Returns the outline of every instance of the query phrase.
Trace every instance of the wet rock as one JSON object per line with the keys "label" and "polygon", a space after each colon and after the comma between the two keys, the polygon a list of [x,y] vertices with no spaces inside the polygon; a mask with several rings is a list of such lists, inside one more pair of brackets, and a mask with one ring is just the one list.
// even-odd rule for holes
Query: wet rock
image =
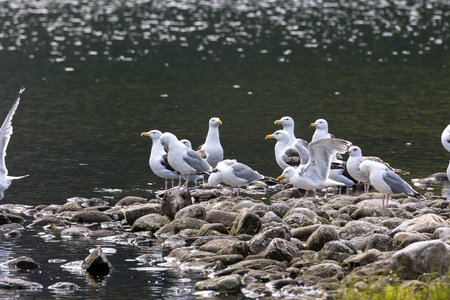
{"label": "wet rock", "polygon": [[10,224],[6,224],[0,225],[0,234],[9,237],[13,237],[17,235],[17,233],[18,233],[20,237],[20,232],[25,229],[24,228],[21,224],[15,223],[8,223]]}
{"label": "wet rock", "polygon": [[225,276],[217,278],[208,279],[203,281],[196,282],[194,289],[197,291],[202,291],[209,290],[226,293],[237,293],[240,289],[242,284],[241,281],[241,277],[238,275],[228,275],[230,276]]}
{"label": "wet rock", "polygon": [[123,210],[121,207],[118,207],[116,206],[102,212],[112,219],[116,221],[120,221],[125,219],[124,215]]}
{"label": "wet rock", "polygon": [[184,218],[180,219],[174,219],[171,223],[167,224],[174,228],[176,234],[182,230],[187,229],[200,229],[202,225],[207,224],[207,222],[203,220],[191,218]]}
{"label": "wet rock", "polygon": [[162,214],[166,216],[170,219],[173,220],[177,212],[183,208],[188,206],[192,204],[191,196],[189,190],[185,192],[180,190],[179,188],[172,188],[167,191],[164,195],[162,202],[161,210]]}
{"label": "wet rock", "polygon": [[5,215],[7,214],[0,213],[0,225],[11,223],[11,222],[7,216]]}
{"label": "wet rock", "polygon": [[219,233],[226,234],[228,233],[227,229],[224,224],[220,223],[211,223],[213,224],[207,223],[209,224],[203,224],[200,229],[200,234],[205,234],[210,231],[214,231]]}
{"label": "wet rock", "polygon": [[27,281],[22,279],[14,278],[0,278],[0,289],[9,290],[38,290],[44,288],[41,284],[34,282]]}
{"label": "wet rock", "polygon": [[237,218],[238,214],[234,212],[231,212],[219,210],[210,210],[209,212],[208,210],[206,215],[205,220],[210,223],[221,223],[225,226],[227,227],[231,227],[236,218]]}
{"label": "wet rock", "polygon": [[278,217],[283,218],[283,216],[291,209],[286,204],[282,203],[274,203],[269,206],[269,210],[275,213]]}
{"label": "wet rock", "polygon": [[209,257],[204,257],[203,260],[207,262],[212,263],[219,262],[223,264],[223,266],[226,266],[234,264],[244,260],[244,258],[242,255],[236,254],[228,254],[224,255],[216,255]]}
{"label": "wet rock", "polygon": [[306,248],[309,250],[320,251],[326,243],[332,241],[337,240],[339,239],[338,234],[336,230],[333,226],[327,225],[321,225],[317,230],[313,232],[306,242]]}
{"label": "wet rock", "polygon": [[378,226],[368,222],[364,221],[351,221],[344,226],[339,232],[339,237],[342,239],[350,240],[355,237],[366,236],[370,235],[374,233],[382,233],[387,234],[390,232],[387,228]]}
{"label": "wet rock", "polygon": [[391,266],[393,271],[400,277],[410,279],[416,279],[421,274],[435,272],[442,275],[446,275],[449,269],[450,257],[449,253],[450,249],[450,246],[440,241],[432,240],[433,241],[417,242],[395,253],[391,259]]}
{"label": "wet rock", "polygon": [[92,198],[88,199],[88,198],[77,197],[74,197],[67,199],[67,202],[73,202],[78,204],[84,208],[89,207],[104,205],[108,205],[108,202],[103,200],[99,198]]}
{"label": "wet rock", "polygon": [[155,232],[157,231],[165,225],[169,224],[170,220],[166,217],[159,214],[154,213],[150,213],[141,217],[134,221],[134,222],[131,229],[132,232],[145,231]]}
{"label": "wet rock", "polygon": [[434,233],[435,230],[440,227],[450,227],[449,223],[439,216],[435,214],[425,214],[427,215],[420,216],[413,219],[405,221],[395,229],[402,229],[406,231],[413,232],[413,231],[425,233]]}
{"label": "wet rock", "polygon": [[211,199],[218,198],[220,195],[221,197],[221,192],[217,189],[212,189],[204,190],[198,189],[191,192],[191,196],[197,201],[206,201]]}
{"label": "wet rock", "polygon": [[191,205],[183,208],[178,211],[175,215],[174,219],[183,218],[190,218],[203,219],[203,221],[206,217],[206,210],[204,206],[199,204],[194,204],[196,205]]}
{"label": "wet rock", "polygon": [[216,253],[222,249],[228,246],[236,244],[242,242],[238,240],[228,239],[214,239],[199,247],[200,252],[201,251],[206,251]]}
{"label": "wet rock", "polygon": [[149,203],[145,204],[139,204],[128,207],[122,210],[126,221],[129,225],[133,225],[136,220],[143,216],[150,214],[162,214],[162,208],[161,204],[153,203]]}
{"label": "wet rock", "polygon": [[300,254],[300,252],[296,245],[284,239],[274,238],[270,243],[264,252],[264,257],[280,261],[291,261],[294,257],[298,257]]}
{"label": "wet rock", "polygon": [[79,211],[83,209],[78,203],[72,202],[68,202],[66,203],[60,207],[59,208],[57,211],[57,213],[61,213],[67,211]]}
{"label": "wet rock", "polygon": [[95,210],[85,210],[87,209],[80,211],[74,213],[72,218],[71,219],[72,222],[87,223],[95,223],[110,222],[113,220],[112,219],[102,212]]}
{"label": "wet rock", "polygon": [[79,286],[73,283],[69,282],[58,282],[54,284],[49,286],[48,288],[49,290],[66,291],[71,291],[78,290],[79,288]]}
{"label": "wet rock", "polygon": [[105,276],[109,274],[109,273],[113,268],[112,264],[109,261],[106,256],[103,252],[100,246],[98,246],[89,256],[85,258],[82,264],[82,268],[85,270],[90,274],[96,276]]}
{"label": "wet rock", "polygon": [[258,258],[248,260],[248,259],[229,266],[225,269],[221,271],[214,274],[218,276],[223,276],[228,275],[235,271],[240,270],[267,270],[268,267],[275,267],[281,270],[284,270],[288,267],[284,263],[274,260],[270,259]]}
{"label": "wet rock", "polygon": [[365,248],[366,251],[370,249],[376,249],[384,252],[391,251],[395,250],[396,248],[393,241],[393,238],[388,235],[382,234],[374,234],[368,237],[367,238],[367,242]]}
{"label": "wet rock", "polygon": [[267,248],[267,247],[274,238],[280,238],[286,240],[291,240],[291,235],[289,226],[279,223],[268,223],[263,225],[259,233],[257,234],[248,242],[251,254],[257,254]]}
{"label": "wet rock", "polygon": [[68,228],[63,229],[61,232],[61,236],[64,237],[69,237],[73,238],[82,237],[87,237],[91,230],[85,226],[79,225],[75,226],[72,226]]}
{"label": "wet rock", "polygon": [[257,299],[258,298],[263,298],[268,297],[272,295],[272,291],[265,285],[265,283],[256,282],[252,282],[247,285],[241,289],[241,290],[245,297]]}
{"label": "wet rock", "polygon": [[259,216],[256,214],[245,210],[240,213],[239,214],[233,223],[230,233],[231,235],[248,234],[252,235],[258,232],[261,226],[261,220]]}
{"label": "wet rock", "polygon": [[147,199],[141,197],[131,196],[127,196],[118,201],[115,206],[120,207],[125,207],[138,204],[144,204],[148,203]]}
{"label": "wet rock", "polygon": [[39,268],[39,264],[35,262],[32,258],[25,256],[21,256],[21,257],[9,260],[1,264],[4,267],[11,268],[15,268],[23,270],[30,270]]}
{"label": "wet rock", "polygon": [[291,230],[292,236],[293,237],[298,239],[302,241],[307,241],[307,240],[311,235],[312,233],[318,229],[318,228],[323,225],[317,224],[312,225],[303,227],[295,228]]}
{"label": "wet rock", "polygon": [[247,243],[243,241],[241,241],[236,243],[230,244],[226,246],[219,250],[216,254],[219,255],[232,255],[236,254],[245,257],[248,255],[249,251],[249,247]]}
{"label": "wet rock", "polygon": [[68,220],[54,216],[45,216],[41,218],[39,218],[37,219],[27,226],[28,227],[47,226],[47,225],[66,226],[70,226],[71,224]]}

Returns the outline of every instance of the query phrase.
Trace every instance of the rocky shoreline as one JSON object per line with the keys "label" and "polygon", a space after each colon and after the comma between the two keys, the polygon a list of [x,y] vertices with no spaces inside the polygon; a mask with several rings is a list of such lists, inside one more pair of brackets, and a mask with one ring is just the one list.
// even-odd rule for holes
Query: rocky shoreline
{"label": "rocky shoreline", "polygon": [[[0,233],[9,239],[19,239],[22,231],[27,227],[50,229],[64,237],[124,243],[135,246],[151,246],[158,240],[163,240],[164,258],[156,258],[151,254],[136,258],[150,266],[164,266],[209,272],[209,279],[197,282],[194,287],[198,295],[238,294],[248,297],[291,297],[335,299],[347,289],[363,290],[370,285],[382,287],[397,284],[413,289],[449,280],[450,244],[449,202],[440,196],[423,199],[404,197],[391,201],[389,207],[381,207],[381,194],[371,193],[354,196],[339,195],[302,199],[298,189],[285,189],[272,195],[269,204],[247,197],[234,202],[217,189],[203,189],[187,192],[175,188],[170,190],[161,198],[147,199],[131,196],[125,197],[114,206],[101,199],[70,198],[65,204],[32,207],[8,204],[0,206]],[[97,249],[82,262],[68,262],[93,275],[107,275],[114,266],[109,263],[101,248]],[[17,278],[1,278],[0,289],[42,289],[41,284]],[[29,257],[20,257],[1,264],[3,268],[35,269],[40,267]],[[48,289],[75,290],[77,286],[69,282],[59,282]]]}

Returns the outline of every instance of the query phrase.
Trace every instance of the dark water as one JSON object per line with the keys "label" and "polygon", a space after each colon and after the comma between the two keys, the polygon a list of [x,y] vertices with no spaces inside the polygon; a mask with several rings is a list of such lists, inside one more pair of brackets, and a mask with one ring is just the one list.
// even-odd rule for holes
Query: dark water
{"label": "dark water", "polygon": [[[264,174],[275,177],[281,173],[273,157],[274,142],[264,140],[264,136],[280,128],[272,123],[287,114],[296,120],[296,135],[310,141],[313,131],[308,124],[319,118],[327,119],[332,133],[361,147],[365,155],[379,156],[392,165],[410,172],[404,179],[422,178],[437,172],[445,172],[450,155],[440,144],[441,131],[450,123],[449,47],[450,27],[450,1],[136,1],[48,1],[0,1],[0,114],[5,116],[21,86],[27,87],[13,122],[14,132],[8,148],[7,165],[11,175],[31,174],[27,178],[13,183],[2,202],[32,205],[65,203],[66,199],[74,196],[103,198],[113,205],[124,196],[135,195],[153,198],[155,190],[163,188],[163,181],[152,174],[148,166],[151,140],[140,137],[140,132],[155,129],[172,132],[180,138],[189,138],[195,147],[204,142],[209,118],[217,115],[223,122],[220,131],[226,158],[238,159]],[[69,251],[84,259],[88,248],[99,242],[61,241],[58,236],[48,243],[34,232],[26,232],[21,239],[2,241],[2,261],[21,255],[29,255],[36,260],[43,251],[41,271],[20,275],[48,286],[59,277],[59,281],[77,281],[84,289],[70,295],[100,297],[107,295],[124,296],[141,289],[156,298],[164,297],[190,274],[175,274],[171,271],[146,272],[128,271],[136,266],[134,258],[149,251],[113,245],[117,252],[111,255],[113,264],[124,266],[99,284],[61,269],[60,264],[48,264],[48,259],[61,257],[58,253]],[[418,191],[441,195],[448,186],[434,185]]]}

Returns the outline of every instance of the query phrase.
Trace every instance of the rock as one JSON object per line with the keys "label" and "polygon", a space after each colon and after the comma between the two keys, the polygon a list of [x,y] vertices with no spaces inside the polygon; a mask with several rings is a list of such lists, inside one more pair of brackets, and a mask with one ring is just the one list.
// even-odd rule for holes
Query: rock
{"label": "rock", "polygon": [[69,282],[58,282],[48,287],[49,290],[68,291],[78,290],[79,288],[79,286],[73,283]]}
{"label": "rock", "polygon": [[189,191],[182,191],[178,188],[172,188],[167,191],[164,195],[162,202],[161,210],[162,214],[166,216],[170,219],[173,220],[177,212],[183,208],[188,206],[192,204],[191,196]]}
{"label": "rock", "polygon": [[264,257],[269,259],[273,259],[279,261],[291,261],[295,257],[300,256],[300,252],[296,245],[284,239],[274,238],[270,243],[264,252]]}
{"label": "rock", "polygon": [[183,208],[178,211],[175,215],[174,219],[183,218],[190,218],[203,219],[203,221],[206,217],[206,210],[204,206],[199,204],[194,204],[196,205],[191,205]]}
{"label": "rock", "polygon": [[284,215],[288,212],[290,208],[286,204],[282,203],[274,203],[269,206],[269,210],[275,213],[278,217],[283,218]]}
{"label": "rock", "polygon": [[333,226],[327,225],[321,225],[317,230],[313,232],[306,242],[306,248],[309,250],[320,251],[325,244],[330,241],[338,240],[339,239],[338,234],[336,230]]}
{"label": "rock", "polygon": [[297,201],[292,208],[306,208],[310,210],[312,210],[316,209],[316,205],[310,200],[306,199],[301,199]]}
{"label": "rock", "polygon": [[57,213],[61,213],[67,211],[79,211],[83,209],[78,203],[72,202],[68,202],[63,205],[57,210]]}
{"label": "rock", "polygon": [[259,216],[254,213],[245,210],[240,213],[239,214],[233,223],[230,233],[231,235],[248,234],[252,235],[258,232],[261,226],[261,221]]}
{"label": "rock", "polygon": [[203,224],[200,229],[200,234],[202,234],[206,233],[210,231],[215,231],[224,234],[228,234],[227,228],[226,228],[224,224],[220,223],[211,223],[213,224],[207,223],[209,224]]}
{"label": "rock", "polygon": [[231,227],[234,221],[237,217],[238,215],[237,213],[219,210],[209,210],[211,211],[207,211],[206,215],[205,220],[210,223],[221,223],[225,226],[227,227]]}
{"label": "rock", "polygon": [[70,226],[71,224],[68,220],[54,216],[45,216],[41,218],[39,218],[37,219],[27,226],[28,227],[45,226],[49,225],[64,226]]}
{"label": "rock", "polygon": [[39,268],[39,264],[35,262],[32,258],[25,256],[21,256],[21,257],[9,260],[1,264],[3,266],[9,268],[15,268],[23,270],[30,270]]}
{"label": "rock", "polygon": [[311,276],[315,276],[324,278],[328,278],[336,276],[342,276],[343,272],[342,273],[342,269],[338,264],[332,263],[324,263],[316,265],[315,265],[311,267],[307,270],[307,274]]}
{"label": "rock", "polygon": [[77,237],[87,237],[92,230],[85,226],[79,225],[75,225],[77,226],[72,226],[68,228],[63,229],[61,232],[61,237],[68,237],[72,238]]}
{"label": "rock", "polygon": [[350,240],[355,237],[366,236],[370,235],[374,233],[382,233],[387,234],[390,232],[387,228],[378,226],[373,224],[366,221],[351,221],[344,226],[339,232],[339,237],[342,239]]}
{"label": "rock", "polygon": [[366,206],[358,208],[358,209],[351,214],[352,219],[356,220],[367,217],[395,217],[395,215],[390,209],[386,207],[377,206],[371,205],[373,206]]}
{"label": "rock", "polygon": [[206,251],[216,253],[222,249],[228,246],[236,244],[241,242],[242,241],[231,239],[214,239],[199,247],[200,252],[201,251]]}
{"label": "rock", "polygon": [[450,236],[450,228],[446,227],[439,227],[434,231],[433,236],[434,239],[439,239],[444,238]]}
{"label": "rock", "polygon": [[194,289],[197,291],[203,291],[210,290],[225,293],[235,293],[239,292],[242,284],[241,279],[239,275],[234,274],[232,275],[226,276],[204,280],[196,283]]}
{"label": "rock", "polygon": [[227,255],[233,255],[237,254],[243,257],[247,256],[249,252],[249,247],[247,243],[243,241],[239,241],[239,242],[228,245],[224,247],[216,253],[216,254],[220,256]]}
{"label": "rock", "polygon": [[229,266],[225,269],[221,271],[216,273],[217,276],[221,276],[228,275],[237,270],[267,270],[268,267],[274,267],[281,270],[284,270],[288,267],[284,263],[271,259],[257,258],[249,260],[248,258],[245,260]]}
{"label": "rock", "polygon": [[199,229],[205,224],[207,224],[207,222],[203,220],[192,218],[184,218],[180,219],[175,219],[170,223],[169,223],[174,229],[176,234],[182,230],[187,229]]}
{"label": "rock", "polygon": [[391,259],[391,266],[393,271],[400,277],[408,279],[416,279],[421,274],[435,272],[442,275],[446,275],[449,269],[450,257],[449,253],[450,249],[450,246],[438,240],[433,240],[431,241],[417,242],[395,253]]}
{"label": "rock", "polygon": [[268,211],[263,215],[261,219],[261,223],[264,224],[273,222],[280,223],[284,223],[284,221],[278,216],[273,212],[272,211]]}
{"label": "rock", "polygon": [[269,223],[263,225],[259,233],[257,234],[248,242],[251,254],[257,254],[267,248],[267,247],[274,238],[281,238],[285,240],[290,240],[291,238],[290,228],[287,225],[279,223]]}
{"label": "rock", "polygon": [[367,251],[363,253],[362,253],[349,257],[348,258],[344,260],[343,264],[350,267],[350,269],[352,269],[370,264],[378,260],[379,259],[380,251],[373,249],[371,249]]}
{"label": "rock", "polygon": [[302,241],[307,241],[307,240],[311,235],[312,233],[318,229],[318,228],[323,225],[318,224],[312,225],[303,227],[295,228],[291,230],[292,236],[293,237],[298,239]]}
{"label": "rock", "polygon": [[164,226],[170,223],[170,220],[166,217],[159,214],[154,213],[150,213],[141,217],[134,221],[134,222],[131,229],[132,232],[145,231],[155,232]]}
{"label": "rock", "polygon": [[107,276],[113,267],[103,252],[100,246],[98,246],[90,255],[85,258],[82,264],[82,268],[88,272],[90,274],[96,276]]}
{"label": "rock", "polygon": [[449,223],[439,216],[435,214],[425,214],[427,215],[420,216],[413,219],[407,220],[397,227],[396,229],[402,229],[406,231],[413,232],[413,231],[425,233],[434,233],[435,230],[440,227],[450,227]]}
{"label": "rock", "polygon": [[401,218],[393,217],[395,218],[390,218],[385,220],[380,223],[380,225],[385,227],[391,230],[392,230],[399,226],[404,220],[400,219]]}
{"label": "rock", "polygon": [[301,193],[300,189],[285,189],[275,194],[269,199],[272,201],[274,201],[284,199],[300,198],[304,196]]}
{"label": "rock", "polygon": [[219,262],[223,264],[223,266],[227,266],[230,265],[243,261],[244,257],[242,255],[234,254],[228,254],[224,255],[216,255],[208,257],[204,257],[203,259],[205,262],[214,263]]}
{"label": "rock", "polygon": [[110,222],[113,220],[112,219],[102,212],[95,210],[88,210],[84,209],[84,210],[76,212],[73,216],[71,220],[72,222],[89,223],[95,223]]}
{"label": "rock", "polygon": [[10,278],[0,278],[0,289],[9,290],[36,290],[44,288],[41,284],[34,282],[27,281],[22,279]]}
{"label": "rock", "polygon": [[10,223],[6,224],[0,225],[0,234],[6,236],[15,237],[18,232],[20,237],[20,231],[24,230],[25,229],[21,224],[15,223]]}
{"label": "rock", "polygon": [[131,196],[127,196],[118,201],[115,206],[120,207],[125,207],[137,204],[144,204],[148,203],[147,199],[141,197]]}
{"label": "rock", "polygon": [[126,221],[129,225],[133,225],[136,220],[143,216],[150,214],[162,214],[161,204],[152,203],[148,203],[146,204],[134,205],[123,209],[123,213]]}
{"label": "rock", "polygon": [[372,235],[367,237],[367,242],[365,247],[365,251],[366,251],[370,249],[375,249],[379,250],[383,252],[393,251],[396,248],[393,241],[393,238],[388,235],[382,234],[374,234]]}

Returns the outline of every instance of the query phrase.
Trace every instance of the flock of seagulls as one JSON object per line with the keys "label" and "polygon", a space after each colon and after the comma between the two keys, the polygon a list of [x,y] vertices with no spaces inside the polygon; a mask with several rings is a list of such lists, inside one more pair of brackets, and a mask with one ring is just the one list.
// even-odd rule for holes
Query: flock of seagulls
{"label": "flock of seagulls", "polygon": [[[267,135],[265,139],[275,139],[276,143],[274,149],[276,162],[283,171],[277,179],[279,181],[285,178],[294,186],[306,190],[305,198],[310,190],[314,191],[315,198],[317,189],[322,189],[330,186],[347,187],[347,194],[349,188],[358,182],[364,184],[364,192],[368,192],[371,185],[382,194],[382,206],[388,205],[390,195],[403,194],[419,198],[422,196],[398,175],[399,171],[394,169],[377,157],[362,156],[362,150],[350,142],[336,137],[328,132],[328,124],[326,120],[320,118],[309,126],[316,128],[310,143],[295,136],[294,129],[295,123],[291,117],[287,116],[273,122],[277,125],[282,125],[283,129]],[[204,179],[204,175],[209,175],[208,184],[214,186],[224,183],[232,187],[230,200],[237,200],[239,196],[239,188],[267,178],[248,166],[233,159],[224,159],[224,152],[220,142],[219,127],[223,123],[219,118],[215,117],[209,120],[208,132],[204,144],[195,152],[189,140],[179,140],[173,133],[156,130],[140,133],[152,139],[152,146],[149,161],[152,172],[165,180],[165,191],[167,191],[170,179],[172,188],[177,178],[180,190],[187,191],[189,180],[194,181],[196,189],[198,180]],[[0,201],[4,196],[4,192],[11,184],[12,180],[23,178],[29,175],[16,177],[9,176],[5,162],[6,150],[13,131],[12,119],[20,102],[20,96],[26,90],[22,86],[13,105],[0,128],[0,148],[1,152],[0,169]],[[445,149],[450,152],[450,123],[441,134],[441,142]],[[340,154],[350,154],[347,162],[341,160]],[[450,182],[450,160],[446,175]],[[233,187],[237,187],[237,196],[233,197]],[[186,183],[181,185],[183,177]]]}
{"label": "flock of seagulls", "polygon": [[[316,127],[311,142],[296,137],[294,129],[295,125],[293,118],[286,116],[274,122],[275,125],[282,125],[283,129],[277,130],[271,134],[266,135],[265,140],[275,139],[274,153],[276,162],[283,171],[277,180],[287,179],[293,186],[306,190],[304,199],[311,189],[316,197],[316,190],[325,188],[330,186],[347,187],[347,192],[354,184],[363,183],[366,194],[371,185],[382,194],[382,206],[389,205],[389,196],[397,194],[404,194],[415,197],[422,197],[398,175],[402,171],[394,169],[377,157],[362,156],[362,150],[350,142],[336,137],[328,132],[328,124],[326,120],[320,118],[309,126]],[[178,186],[183,190],[187,190],[189,180],[194,177],[196,181],[208,174],[208,184],[215,187],[222,183],[232,186],[230,200],[237,200],[239,196],[239,188],[267,178],[248,166],[233,159],[224,159],[223,149],[220,143],[219,128],[223,121],[215,117],[209,120],[208,133],[204,144],[195,152],[190,142],[186,140],[179,141],[176,136],[168,132],[164,133],[154,130],[140,134],[152,137],[153,143],[149,163],[153,172],[166,180],[165,189],[169,188],[167,180],[172,179],[172,188],[174,179],[179,178]],[[450,151],[450,124],[444,132],[448,132],[445,139],[442,135],[443,146]],[[342,161],[342,154],[350,154],[347,161]],[[236,186],[237,190],[236,197],[233,197],[233,190]],[[186,179],[185,183],[181,186],[182,178]]]}

